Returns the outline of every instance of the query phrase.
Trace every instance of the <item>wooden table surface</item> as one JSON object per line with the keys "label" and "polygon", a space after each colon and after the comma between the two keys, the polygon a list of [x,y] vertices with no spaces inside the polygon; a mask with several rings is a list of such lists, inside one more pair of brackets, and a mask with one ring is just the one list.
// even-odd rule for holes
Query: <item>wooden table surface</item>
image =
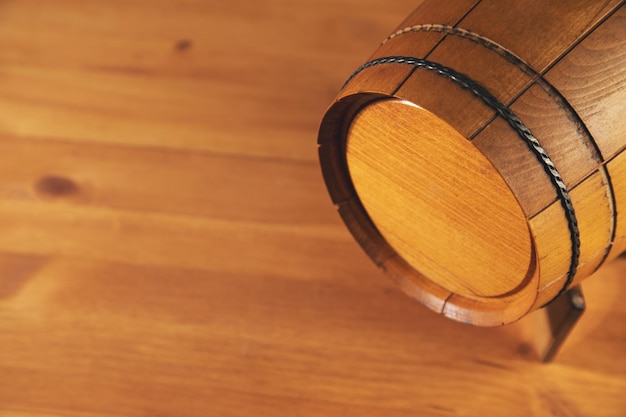
{"label": "wooden table surface", "polygon": [[534,350],[532,317],[502,328],[473,328],[438,316],[400,293],[365,256],[340,221],[325,190],[317,161],[316,138],[319,120],[346,77],[417,4],[406,0],[203,1],[199,0],[54,0],[3,0],[0,9],[0,227],[0,417],[333,416],[626,416],[626,260],[617,260],[584,284],[589,309],[554,364],[541,365]]}

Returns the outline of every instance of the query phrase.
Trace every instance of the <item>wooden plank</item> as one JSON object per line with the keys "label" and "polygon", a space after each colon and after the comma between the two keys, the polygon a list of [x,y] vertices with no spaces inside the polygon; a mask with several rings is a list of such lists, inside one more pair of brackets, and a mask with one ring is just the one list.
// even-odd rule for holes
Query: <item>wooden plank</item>
{"label": "wooden plank", "polygon": [[[596,169],[601,162],[600,158],[586,133],[572,116],[571,112],[541,87],[534,85],[514,102],[511,109],[533,133],[556,167],[566,185],[571,188]],[[556,191],[534,154],[529,150],[528,146],[506,122],[497,119],[490,123],[472,142],[488,156],[499,170],[512,188],[530,217],[554,201],[556,197]]]}
{"label": "wooden plank", "polygon": [[580,267],[574,279],[574,285],[597,269],[610,248],[613,237],[613,218],[616,214],[609,188],[607,182],[607,177],[603,170],[592,175],[571,191],[572,202],[575,206],[577,220],[581,238],[580,257]]}
{"label": "wooden plank", "polygon": [[[249,87],[213,79],[173,78],[168,79],[130,74],[95,71],[91,72],[43,68],[3,67],[0,74],[4,80],[0,94],[0,105],[4,109],[0,118],[1,132],[5,134],[57,139],[80,142],[196,150],[266,157],[278,157],[312,161],[310,135],[317,123],[313,115],[322,113],[323,107],[314,108],[299,104],[296,97],[287,92],[281,93],[270,87],[251,92]],[[258,129],[259,133],[251,137],[249,129]],[[273,106],[285,109],[276,113]]]}
{"label": "wooden plank", "polygon": [[[596,172],[569,192],[575,209],[580,235],[580,252],[579,263],[580,267],[574,279],[576,283],[583,277],[594,271],[604,259],[605,255],[609,248],[612,237],[612,221],[613,211],[611,198],[607,193],[606,178],[602,172]],[[569,229],[561,203],[557,201],[531,219],[529,223],[538,253],[545,255],[538,258],[540,274],[539,290],[540,295],[536,303],[535,308],[543,305],[555,297],[566,282],[572,255],[572,242]]]}
{"label": "wooden plank", "polygon": [[[624,210],[626,210],[626,182],[617,180],[613,182],[613,186],[616,210],[616,233],[615,231],[616,240],[610,254],[610,258],[614,258],[626,250],[626,221],[624,214]],[[606,164],[606,168],[610,177],[616,179],[625,178],[626,172],[626,154],[622,151],[615,157]]]}
{"label": "wooden plank", "polygon": [[440,34],[433,33],[408,32],[388,39],[379,47],[369,59],[374,59],[387,56],[403,56],[420,58],[424,58],[444,36]]}
{"label": "wooden plank", "polygon": [[[166,1],[156,3],[115,1],[102,5],[68,0],[46,6],[37,2],[5,3],[0,6],[0,75],[4,80],[0,87],[0,131],[4,133],[79,141],[204,150],[222,153],[280,157],[314,161],[310,140],[326,107],[350,72],[409,10],[398,1],[383,5],[372,2],[361,5],[362,11],[332,3],[307,2],[264,9],[243,0],[222,7],[199,1],[185,1],[183,5]],[[273,19],[258,19],[262,13],[272,13]],[[363,23],[363,13],[368,13],[367,23]],[[31,36],[36,32],[46,36]]]}
{"label": "wooden plank", "polygon": [[[179,216],[162,213],[152,213],[105,208],[83,207],[51,202],[3,200],[0,204],[0,226],[4,232],[0,238],[0,249],[21,254],[53,255],[123,262],[144,265],[155,265],[262,274],[272,271],[278,275],[314,279],[331,276],[334,269],[343,270],[340,253],[360,253],[346,230],[335,226],[305,225],[297,226],[245,221],[233,221],[192,216]],[[351,272],[359,276],[373,267],[366,262],[360,274],[355,271]]]}
{"label": "wooden plank", "polygon": [[[211,413],[234,416],[277,410],[311,416],[324,412],[356,412],[360,415],[410,416],[418,409],[434,416],[477,410],[493,411],[511,406],[511,416],[541,415],[550,406],[566,413],[573,409],[602,416],[614,416],[625,405],[622,397],[624,364],[618,360],[619,345],[609,344],[619,333],[616,329],[596,327],[603,318],[624,319],[624,308],[616,310],[623,290],[617,272],[607,279],[609,287],[594,286],[589,297],[593,301],[605,300],[589,311],[590,322],[581,324],[578,342],[563,351],[563,363],[548,367],[533,361],[520,328],[483,329],[461,325],[425,311],[395,291],[385,293],[373,279],[357,289],[340,278],[329,284],[276,279],[260,280],[244,275],[218,275],[200,271],[145,267],[55,258],[33,276],[0,312],[3,342],[0,346],[0,377],[7,381],[0,393],[0,405],[4,415],[54,415],[87,417],[105,415],[140,416],[150,412],[196,416]],[[592,404],[583,396],[569,394],[585,389],[607,401]],[[467,405],[467,396],[481,395],[488,404]],[[443,404],[436,397],[453,382],[454,387]],[[588,354],[611,346],[615,356]],[[520,375],[529,378],[530,388],[520,389]],[[445,355],[456,356],[457,367],[450,367]],[[620,289],[613,297],[605,298],[610,287]]]}
{"label": "wooden plank", "polygon": [[[257,82],[265,79],[267,69],[281,70],[275,63],[286,64],[293,70],[305,63],[309,66],[321,59],[342,66],[338,68],[328,66],[325,75],[337,76],[353,67],[356,59],[364,59],[398,22],[398,16],[405,16],[421,2],[411,4],[398,0],[382,4],[373,0],[365,0],[356,7],[351,3],[305,0],[292,4],[276,1],[263,5],[242,0],[235,0],[225,4],[208,3],[201,0],[183,0],[175,2],[164,0],[130,2],[115,0],[102,4],[72,0],[60,0],[54,4],[45,4],[32,0],[24,0],[19,3],[3,3],[0,43],[2,64],[90,69],[127,69],[139,72],[215,77],[228,81]],[[245,54],[245,60],[234,59]],[[30,36],[35,32],[46,36]],[[298,83],[297,76],[291,80]]]}
{"label": "wooden plank", "polygon": [[[445,66],[451,68],[484,87],[491,94],[502,103],[507,103],[531,82],[532,78],[517,65],[488,48],[463,36],[449,35],[437,47],[434,52],[430,55],[429,59]],[[454,109],[454,112],[466,113],[470,110],[460,110],[465,107],[473,107],[476,114],[469,118],[461,125],[463,132],[467,131],[466,137],[471,137],[495,115],[495,110],[491,108],[487,112],[481,100],[464,100],[460,103],[454,103],[456,98],[442,93],[439,100]]]}
{"label": "wooden plank", "polygon": [[[583,37],[598,23],[620,5],[621,0],[611,0],[599,2],[591,2],[584,0],[577,0],[550,4],[547,8],[541,0],[529,0],[507,3],[496,0],[483,0],[474,9],[458,26],[473,31],[494,41],[512,51],[523,59],[539,72],[543,72],[562,54],[577,41]],[[498,15],[498,20],[488,17]]]}
{"label": "wooden plank", "polygon": [[394,92],[402,83],[413,68],[407,65],[393,63],[372,66],[364,69],[353,76],[341,91],[340,97],[346,97],[353,94],[362,93],[376,93],[391,96]]}
{"label": "wooden plank", "polygon": [[[609,159],[622,149],[626,130],[624,124],[616,122],[626,119],[626,86],[626,68],[618,63],[626,55],[626,8],[622,7],[551,70],[546,74],[546,78],[560,90],[581,117],[597,143],[605,159]],[[597,88],[598,85],[606,85],[606,88]]]}
{"label": "wooden plank", "polygon": [[397,26],[396,31],[418,24],[442,24],[455,25],[468,13],[472,10],[479,1],[477,0],[451,0],[446,3],[446,7],[442,8],[436,0],[426,0],[415,6],[417,7]]}
{"label": "wooden plank", "polygon": [[560,288],[549,294],[553,297],[544,300],[542,297],[540,304],[534,307],[538,307],[549,301],[558,294],[563,285],[557,285],[554,283],[564,284],[571,261],[572,250],[571,237],[566,217],[562,208],[560,202],[556,202],[529,220],[529,227],[533,236],[533,240],[537,253],[543,254],[537,259],[540,277],[538,293],[544,292],[551,284]]}
{"label": "wooden plank", "polygon": [[418,68],[406,81],[398,91],[396,95],[401,98],[408,100],[428,110],[444,120],[468,139],[478,127],[492,116],[493,110],[477,97],[460,86],[432,71]]}
{"label": "wooden plank", "polygon": [[552,96],[552,92],[545,89],[536,84],[527,90],[509,107],[515,113],[532,132],[557,168],[563,180],[568,187],[572,188],[598,168],[601,158],[594,146],[592,139],[573,116],[573,114],[559,98]]}
{"label": "wooden plank", "polygon": [[496,118],[471,142],[488,157],[501,173],[519,200],[521,205],[528,217],[537,213],[557,198],[555,189],[536,156],[531,153],[526,143],[511,128],[502,118]]}
{"label": "wooden plank", "polygon": [[411,30],[415,25],[424,24],[442,24],[454,26],[473,8],[477,0],[452,0],[447,2],[445,8],[440,7],[437,1],[430,0],[423,2],[408,16],[373,54],[370,59],[386,56],[399,55],[421,58],[425,58],[444,37],[445,35],[438,33],[415,32]]}
{"label": "wooden plank", "polygon": [[[249,221],[298,226],[303,225],[335,226],[341,229],[339,218],[333,209],[323,184],[317,164],[293,162],[284,160],[228,158],[204,153],[174,152],[167,150],[109,146],[11,137],[0,135],[0,153],[11,156],[0,165],[0,196],[4,201],[19,200],[42,201],[71,204],[89,207],[120,209],[140,212],[167,213],[230,220]],[[325,207],[327,210],[311,210],[311,207]]]}

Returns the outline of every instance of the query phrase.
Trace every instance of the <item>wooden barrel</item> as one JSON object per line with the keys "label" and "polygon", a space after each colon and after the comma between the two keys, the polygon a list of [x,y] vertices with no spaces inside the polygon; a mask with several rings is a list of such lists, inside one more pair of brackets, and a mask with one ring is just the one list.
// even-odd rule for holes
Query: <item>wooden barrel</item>
{"label": "wooden barrel", "polygon": [[460,0],[449,1],[425,0],[349,78],[324,117],[319,132],[319,156],[327,188],[346,225],[364,250],[405,292],[432,309],[451,318],[478,325],[498,325],[515,321],[534,309],[542,307],[626,249],[626,51],[626,8],[623,1],[572,0],[568,1],[522,0],[516,2]]}

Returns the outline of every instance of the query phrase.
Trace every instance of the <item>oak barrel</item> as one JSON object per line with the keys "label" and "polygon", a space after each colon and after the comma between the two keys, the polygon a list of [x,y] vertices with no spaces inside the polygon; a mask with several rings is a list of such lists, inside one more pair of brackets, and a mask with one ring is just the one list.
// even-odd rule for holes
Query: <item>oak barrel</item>
{"label": "oak barrel", "polygon": [[364,250],[406,293],[437,312],[463,322],[489,326],[510,323],[543,306],[626,249],[626,8],[623,1],[569,1],[521,0],[516,2],[460,0],[449,1],[425,0],[348,79],[323,118],[319,132],[319,158],[327,188],[346,225]]}

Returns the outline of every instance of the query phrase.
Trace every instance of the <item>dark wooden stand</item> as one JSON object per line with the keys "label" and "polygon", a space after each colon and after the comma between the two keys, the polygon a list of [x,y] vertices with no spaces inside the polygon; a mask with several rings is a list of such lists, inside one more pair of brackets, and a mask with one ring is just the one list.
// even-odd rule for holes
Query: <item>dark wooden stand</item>
{"label": "dark wooden stand", "polygon": [[544,306],[543,311],[546,317],[550,334],[546,345],[539,347],[539,353],[543,362],[547,363],[553,360],[577,322],[583,314],[585,310],[585,300],[580,286],[576,286],[567,291],[545,307]]}

